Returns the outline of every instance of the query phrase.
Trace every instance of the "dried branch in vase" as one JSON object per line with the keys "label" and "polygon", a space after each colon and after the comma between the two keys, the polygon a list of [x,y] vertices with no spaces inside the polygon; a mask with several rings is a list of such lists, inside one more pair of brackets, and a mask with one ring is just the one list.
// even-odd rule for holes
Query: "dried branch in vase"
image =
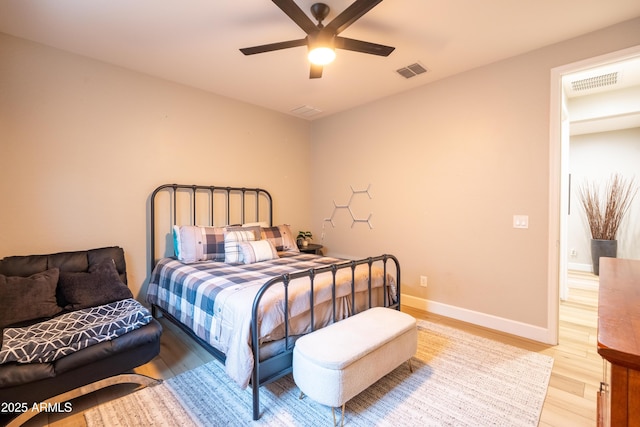
{"label": "dried branch in vase", "polygon": [[616,240],[616,236],[620,225],[634,198],[638,190],[633,179],[627,180],[618,174],[614,174],[606,185],[603,196],[601,196],[600,188],[597,184],[587,182],[579,188],[579,197],[586,214],[592,238],[602,240]]}

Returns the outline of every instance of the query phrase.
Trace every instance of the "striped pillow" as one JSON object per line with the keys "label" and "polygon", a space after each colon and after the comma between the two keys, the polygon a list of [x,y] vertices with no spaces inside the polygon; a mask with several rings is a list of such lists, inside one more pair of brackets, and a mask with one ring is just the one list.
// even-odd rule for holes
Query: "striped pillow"
{"label": "striped pillow", "polygon": [[239,247],[242,253],[244,264],[251,264],[257,262],[270,260],[279,258],[276,250],[272,243],[268,240],[260,240],[258,241],[239,242]]}
{"label": "striped pillow", "polygon": [[236,229],[232,230],[226,230],[224,236],[225,263],[239,263],[243,262],[243,255],[239,243],[251,241],[255,241],[255,233],[251,230]]}

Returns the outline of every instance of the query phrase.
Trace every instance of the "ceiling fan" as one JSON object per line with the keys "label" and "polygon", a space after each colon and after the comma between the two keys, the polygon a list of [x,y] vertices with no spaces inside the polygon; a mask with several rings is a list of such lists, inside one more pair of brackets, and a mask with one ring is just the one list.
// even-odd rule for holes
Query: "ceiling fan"
{"label": "ceiling fan", "polygon": [[[307,16],[293,0],[271,0],[308,35],[304,38],[239,49],[243,54],[250,55],[307,45],[309,52],[309,58],[311,62],[310,78],[322,78],[323,67],[335,57],[335,48],[382,56],[387,56],[396,48],[379,44],[337,36],[383,0],[357,0],[348,7],[325,26],[321,23],[329,13],[330,7],[323,3],[316,3],[311,6],[311,14],[319,22],[316,24]],[[329,55],[329,59],[314,59],[317,47],[322,52]]]}

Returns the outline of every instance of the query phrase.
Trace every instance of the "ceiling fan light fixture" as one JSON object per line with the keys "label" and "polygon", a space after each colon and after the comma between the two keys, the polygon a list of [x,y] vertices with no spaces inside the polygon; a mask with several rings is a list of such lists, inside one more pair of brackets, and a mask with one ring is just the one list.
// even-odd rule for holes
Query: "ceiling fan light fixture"
{"label": "ceiling fan light fixture", "polygon": [[295,0],[273,0],[277,7],[308,35],[303,39],[291,40],[239,49],[245,55],[251,55],[307,45],[308,51],[308,59],[311,64],[309,75],[310,80],[322,77],[323,67],[333,61],[336,56],[335,49],[342,49],[350,51],[386,57],[394,51],[394,47],[338,36],[346,29],[381,2],[383,0],[356,0],[349,6],[332,19],[328,25],[323,24],[324,19],[329,15],[330,9],[326,3],[314,3],[311,7],[311,13],[317,24],[296,4]]}
{"label": "ceiling fan light fixture", "polygon": [[333,48],[320,46],[321,47],[316,47],[310,50],[308,54],[308,58],[311,63],[322,66],[332,63],[336,56],[335,50]]}

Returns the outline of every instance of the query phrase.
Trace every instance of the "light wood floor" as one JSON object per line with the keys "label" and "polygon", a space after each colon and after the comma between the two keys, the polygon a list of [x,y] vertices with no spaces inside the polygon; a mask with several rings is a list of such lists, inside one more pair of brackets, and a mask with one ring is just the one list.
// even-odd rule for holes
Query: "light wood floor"
{"label": "light wood floor", "polygon": [[[575,427],[596,425],[596,395],[602,375],[603,363],[596,350],[597,310],[597,277],[590,274],[571,273],[569,298],[560,305],[560,345],[550,346],[511,336],[409,308],[402,309],[417,318],[440,322],[475,334],[551,356],[555,359],[546,399],[541,416],[540,426]],[[214,359],[210,355],[168,321],[161,320],[164,327],[160,356],[135,371],[152,377],[167,379]],[[86,426],[83,411],[98,404],[132,392],[136,388],[128,385],[119,385],[73,400],[73,411],[69,414],[41,414],[29,421],[25,426]]]}

